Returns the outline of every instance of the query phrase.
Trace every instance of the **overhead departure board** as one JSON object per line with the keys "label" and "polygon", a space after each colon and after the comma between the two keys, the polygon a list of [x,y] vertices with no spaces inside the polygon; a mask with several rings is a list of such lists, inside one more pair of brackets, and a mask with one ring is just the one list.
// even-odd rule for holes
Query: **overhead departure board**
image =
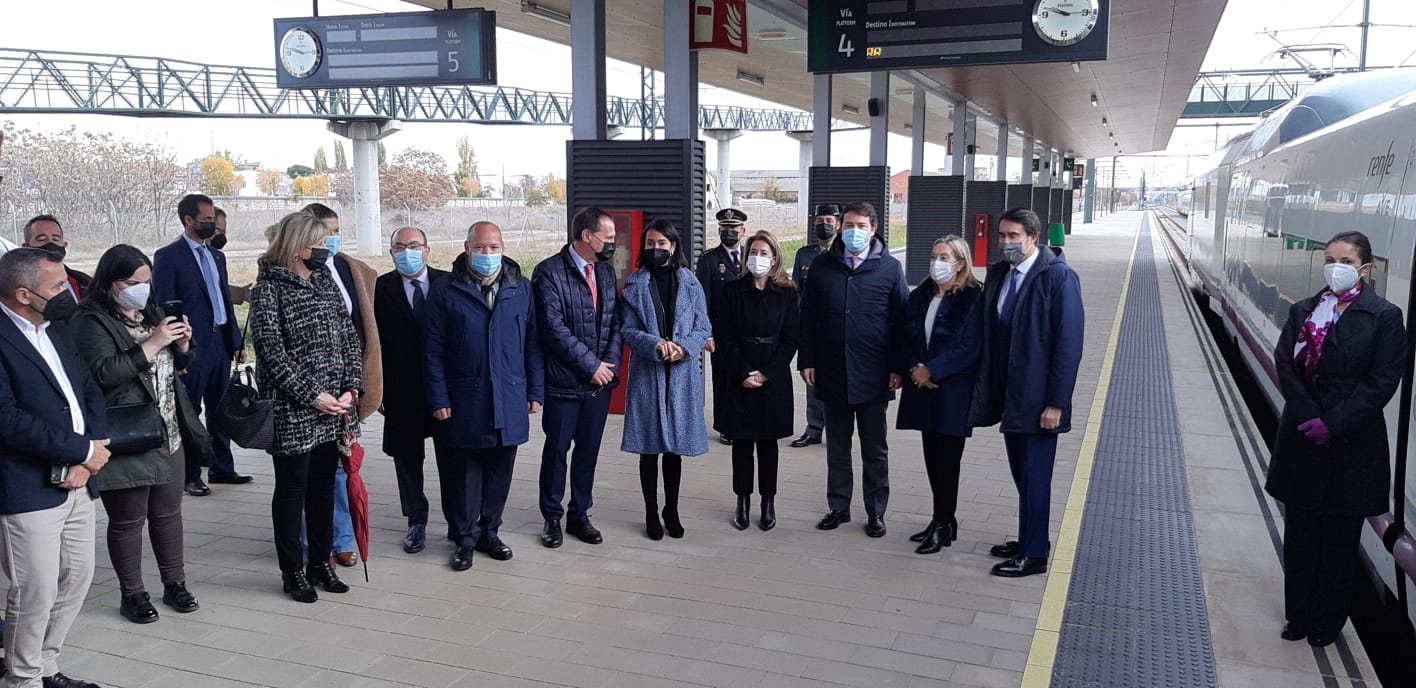
{"label": "overhead departure board", "polygon": [[422,12],[274,19],[278,86],[289,89],[410,85],[473,85],[496,84],[495,12],[474,9]]}
{"label": "overhead departure board", "polygon": [[974,65],[1105,60],[1107,56],[1110,0],[811,0],[809,7],[808,68],[815,73],[859,72]]}

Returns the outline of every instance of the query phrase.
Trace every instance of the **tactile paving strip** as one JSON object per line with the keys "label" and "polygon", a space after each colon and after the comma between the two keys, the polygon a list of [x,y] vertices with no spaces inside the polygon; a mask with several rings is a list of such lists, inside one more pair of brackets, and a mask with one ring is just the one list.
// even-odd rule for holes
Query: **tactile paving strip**
{"label": "tactile paving strip", "polygon": [[1174,399],[1162,315],[1157,271],[1152,255],[1149,217],[1143,220],[1094,463],[1051,685],[1055,688],[1135,686],[1143,688],[1217,686],[1217,679],[1196,543],[1178,414]]}

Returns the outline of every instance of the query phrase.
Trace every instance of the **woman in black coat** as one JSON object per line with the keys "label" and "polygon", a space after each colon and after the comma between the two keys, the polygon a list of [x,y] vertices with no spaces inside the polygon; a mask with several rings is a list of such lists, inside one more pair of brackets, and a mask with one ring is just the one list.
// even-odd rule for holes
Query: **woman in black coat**
{"label": "woman in black coat", "polygon": [[933,497],[933,516],[925,529],[909,538],[918,543],[917,554],[934,554],[957,538],[956,510],[962,452],[971,431],[968,419],[977,367],[982,351],[982,321],[973,314],[981,301],[982,285],[972,274],[969,246],[960,236],[949,236],[935,240],[929,277],[910,293],[906,313],[906,328],[911,358],[910,379],[903,386],[896,428],[921,430],[925,464]]}
{"label": "woman in black coat", "polygon": [[717,345],[725,376],[723,413],[715,415],[715,430],[734,439],[732,453],[733,489],[738,498],[733,524],[739,531],[748,528],[750,517],[750,499],[753,489],[753,453],[756,448],[761,513],[759,527],[766,532],[776,524],[774,501],[777,485],[778,441],[794,432],[793,393],[791,362],[796,352],[799,305],[795,285],[784,268],[780,246],[771,234],[762,230],[746,242],[748,274],[730,283],[722,292],[725,298],[718,322],[719,332]]}
{"label": "woman in black coat", "polygon": [[1406,341],[1401,312],[1365,282],[1373,264],[1371,243],[1361,232],[1351,231],[1335,235],[1326,246],[1324,271],[1328,288],[1292,307],[1273,356],[1285,402],[1272,454],[1265,490],[1285,505],[1284,559],[1286,624],[1281,637],[1320,647],[1334,642],[1346,621],[1364,517],[1386,513],[1390,491],[1389,449],[1384,410],[1398,388],[1404,369]]}

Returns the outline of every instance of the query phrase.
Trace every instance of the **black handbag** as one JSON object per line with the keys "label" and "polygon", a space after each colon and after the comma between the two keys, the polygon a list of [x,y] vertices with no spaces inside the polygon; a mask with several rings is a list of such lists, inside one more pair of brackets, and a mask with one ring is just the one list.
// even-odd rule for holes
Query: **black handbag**
{"label": "black handbag", "polygon": [[142,453],[161,447],[165,438],[164,424],[155,404],[151,402],[106,407],[106,413],[109,429],[109,444],[107,448],[113,456],[118,456]]}
{"label": "black handbag", "polygon": [[[210,418],[209,423],[219,432],[227,436],[239,446],[249,449],[268,450],[274,446],[273,403],[271,399],[260,399],[255,385],[254,366],[238,366],[232,375],[230,383],[217,408],[209,410]],[[242,343],[243,350],[246,338],[250,336],[250,314],[248,310]]]}

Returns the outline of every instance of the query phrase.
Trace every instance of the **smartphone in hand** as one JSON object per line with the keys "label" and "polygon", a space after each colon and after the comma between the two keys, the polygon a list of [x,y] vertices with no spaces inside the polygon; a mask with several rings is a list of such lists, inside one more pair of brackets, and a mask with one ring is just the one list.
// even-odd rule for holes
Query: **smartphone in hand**
{"label": "smartphone in hand", "polygon": [[179,300],[170,300],[162,303],[162,307],[165,317],[171,317],[175,318],[180,322],[184,317],[183,302]]}

